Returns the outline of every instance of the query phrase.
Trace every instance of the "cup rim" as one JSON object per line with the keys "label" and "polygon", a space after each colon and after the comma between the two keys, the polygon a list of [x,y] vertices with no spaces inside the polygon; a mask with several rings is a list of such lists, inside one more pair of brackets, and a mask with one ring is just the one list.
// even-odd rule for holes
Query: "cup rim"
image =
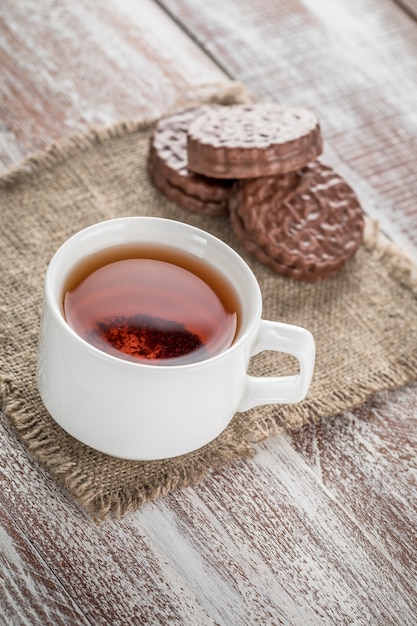
{"label": "cup rim", "polygon": [[[78,231],[65,240],[57,249],[50,260],[45,274],[44,291],[44,298],[50,312],[55,320],[68,335],[81,346],[96,356],[110,363],[117,363],[119,367],[159,370],[187,370],[191,368],[204,367],[226,358],[230,353],[235,352],[252,332],[254,327],[260,323],[262,310],[262,296],[259,284],[252,270],[243,258],[228,244],[214,235],[196,226],[176,220],[154,216],[126,216],[99,221]],[[220,247],[247,277],[252,289],[256,294],[256,306],[254,312],[231,345],[221,352],[206,359],[190,363],[168,365],[157,365],[127,360],[99,349],[81,337],[66,321],[59,303],[59,297],[56,293],[56,286],[55,281],[59,281],[62,288],[63,279],[56,275],[61,257],[79,240],[93,234],[100,229],[110,229],[127,224],[143,222],[168,225],[171,227],[187,231],[205,239]],[[74,267],[75,263],[72,263],[68,272]],[[108,243],[100,249],[110,247]],[[82,260],[82,255],[75,262]],[[216,268],[222,272],[222,268]]]}

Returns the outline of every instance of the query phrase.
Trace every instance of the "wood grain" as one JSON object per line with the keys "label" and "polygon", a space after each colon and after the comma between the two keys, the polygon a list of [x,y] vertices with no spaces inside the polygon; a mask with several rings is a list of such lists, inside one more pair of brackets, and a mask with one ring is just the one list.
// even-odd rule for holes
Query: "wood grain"
{"label": "wood grain", "polygon": [[325,489],[342,505],[347,514],[356,520],[368,537],[394,565],[402,577],[410,582],[415,593],[417,592],[416,530],[417,508],[417,463],[416,459],[417,441],[415,402],[417,388],[415,384],[400,390],[378,394],[366,404],[356,410],[309,426],[291,437],[292,445],[303,457]]}
{"label": "wood grain", "polygon": [[[417,607],[415,576],[403,566],[399,569],[395,553],[390,559],[379,539],[373,537],[363,516],[347,510],[344,500],[320,484],[316,470],[306,464],[285,436],[261,445],[255,461],[236,463],[232,469],[219,471],[202,485],[169,495],[123,520],[96,527],[40,468],[29,463],[24,450],[11,434],[3,446],[8,452],[12,492],[6,499],[10,514],[30,530],[31,549],[42,554],[44,568],[53,572],[92,624],[127,624],[135,617],[138,623],[217,624],[332,624],[335,611],[343,623],[355,623],[412,624]],[[366,463],[362,462],[362,475],[367,475],[375,460],[371,450]],[[23,576],[19,581],[20,591],[30,584]],[[28,607],[33,611],[33,600],[29,600]],[[370,507],[370,515],[379,508]]]}
{"label": "wood grain", "polygon": [[1,602],[0,623],[5,624],[34,624],[39,623],[60,625],[72,623],[83,624],[89,624],[82,612],[76,605],[71,597],[35,550],[29,540],[0,503],[0,579],[2,583],[0,595]]}
{"label": "wood grain", "polygon": [[2,21],[0,45],[0,66],[2,70],[0,109],[1,126],[0,161],[4,165],[15,162],[34,149],[43,148],[53,140],[85,129],[91,125],[109,124],[122,118],[151,117],[160,114],[191,86],[225,79],[224,75],[152,0],[141,0],[140,7],[132,0],[113,0],[109,2],[88,0],[76,3],[56,0],[25,0],[21,2],[3,0],[1,7]]}
{"label": "wood grain", "polygon": [[347,3],[343,0],[308,0],[289,2],[238,0],[216,0],[202,5],[198,0],[160,0],[160,4],[193,34],[202,47],[214,58],[219,58],[229,75],[242,81],[261,97],[312,108],[320,118],[325,145],[323,159],[338,168],[354,186],[361,199],[372,189],[374,197],[367,210],[380,218],[387,231],[415,251],[417,243],[415,227],[417,184],[417,168],[415,158],[417,147],[417,117],[415,107],[417,95],[417,25],[392,1],[358,0]]}
{"label": "wood grain", "polygon": [[[74,624],[247,625],[333,626],[337,624],[415,626],[417,611],[417,414],[417,385],[376,396],[360,408],[263,443],[256,457],[214,473],[199,486],[170,494],[122,520],[96,526],[42,467],[33,461],[4,417],[0,416],[0,625]],[[230,76],[245,82],[259,96],[312,106],[321,118],[326,147],[325,157],[349,179],[369,213],[378,217],[388,233],[417,255],[417,164],[416,73],[417,23],[396,4],[388,0],[260,1],[226,0],[201,3],[196,0],[141,0],[80,0],[76,4],[65,0],[3,0],[0,9],[0,164],[7,165],[69,133],[123,118],[158,114],[197,85]]]}

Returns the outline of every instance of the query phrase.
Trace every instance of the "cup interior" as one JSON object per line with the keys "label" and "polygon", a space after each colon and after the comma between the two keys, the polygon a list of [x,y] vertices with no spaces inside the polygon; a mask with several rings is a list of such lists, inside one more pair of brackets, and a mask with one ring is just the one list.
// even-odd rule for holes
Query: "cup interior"
{"label": "cup interior", "polygon": [[256,279],[251,270],[242,258],[231,248],[221,240],[202,230],[184,223],[163,218],[147,217],[128,217],[110,220],[96,224],[80,231],[65,242],[54,255],[48,268],[45,284],[45,296],[52,313],[71,331],[65,320],[63,307],[64,291],[67,280],[74,268],[85,259],[104,250],[115,246],[137,244],[153,244],[175,248],[199,259],[210,265],[223,275],[233,289],[240,304],[238,331],[233,345],[238,344],[260,318],[262,305],[260,289]]}

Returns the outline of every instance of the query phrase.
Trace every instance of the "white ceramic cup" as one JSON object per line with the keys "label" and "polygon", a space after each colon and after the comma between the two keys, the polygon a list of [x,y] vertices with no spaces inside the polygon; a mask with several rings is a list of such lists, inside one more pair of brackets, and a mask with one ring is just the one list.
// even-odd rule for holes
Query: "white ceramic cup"
{"label": "white ceramic cup", "polygon": [[[149,460],[167,458],[191,452],[207,444],[223,431],[236,412],[271,403],[287,404],[302,401],[309,388],[314,368],[315,346],[311,333],[300,327],[261,319],[262,297],[257,280],[246,262],[225,243],[204,231],[177,221],[150,217],[128,217],[98,223],[79,232],[64,243],[53,256],[46,273],[44,299],[38,357],[38,388],[45,407],[60,426],[75,438],[93,448],[113,456],[134,460]],[[241,302],[241,316],[238,334],[232,345],[219,354],[202,361],[180,365],[156,366],[124,360],[100,350],[82,339],[66,322],[63,311],[64,284],[74,265],[87,256],[115,245],[141,242],[165,244],[197,256],[221,271],[235,287]],[[247,375],[250,357],[263,350],[275,350],[293,355],[299,360],[299,374],[277,377],[255,377]]]}

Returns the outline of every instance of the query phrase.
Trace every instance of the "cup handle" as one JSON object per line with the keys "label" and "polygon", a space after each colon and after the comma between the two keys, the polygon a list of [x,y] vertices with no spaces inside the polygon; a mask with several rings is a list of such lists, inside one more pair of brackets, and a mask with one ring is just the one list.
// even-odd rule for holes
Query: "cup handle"
{"label": "cup handle", "polygon": [[261,324],[257,338],[251,350],[251,357],[263,350],[274,350],[295,356],[299,362],[299,373],[295,375],[275,377],[260,377],[246,375],[246,383],[242,399],[237,411],[244,411],[254,407],[269,404],[286,404],[297,403],[305,397],[310,386],[314,368],[315,356],[315,344],[312,334],[307,330],[297,326],[276,322],[261,320]]}

